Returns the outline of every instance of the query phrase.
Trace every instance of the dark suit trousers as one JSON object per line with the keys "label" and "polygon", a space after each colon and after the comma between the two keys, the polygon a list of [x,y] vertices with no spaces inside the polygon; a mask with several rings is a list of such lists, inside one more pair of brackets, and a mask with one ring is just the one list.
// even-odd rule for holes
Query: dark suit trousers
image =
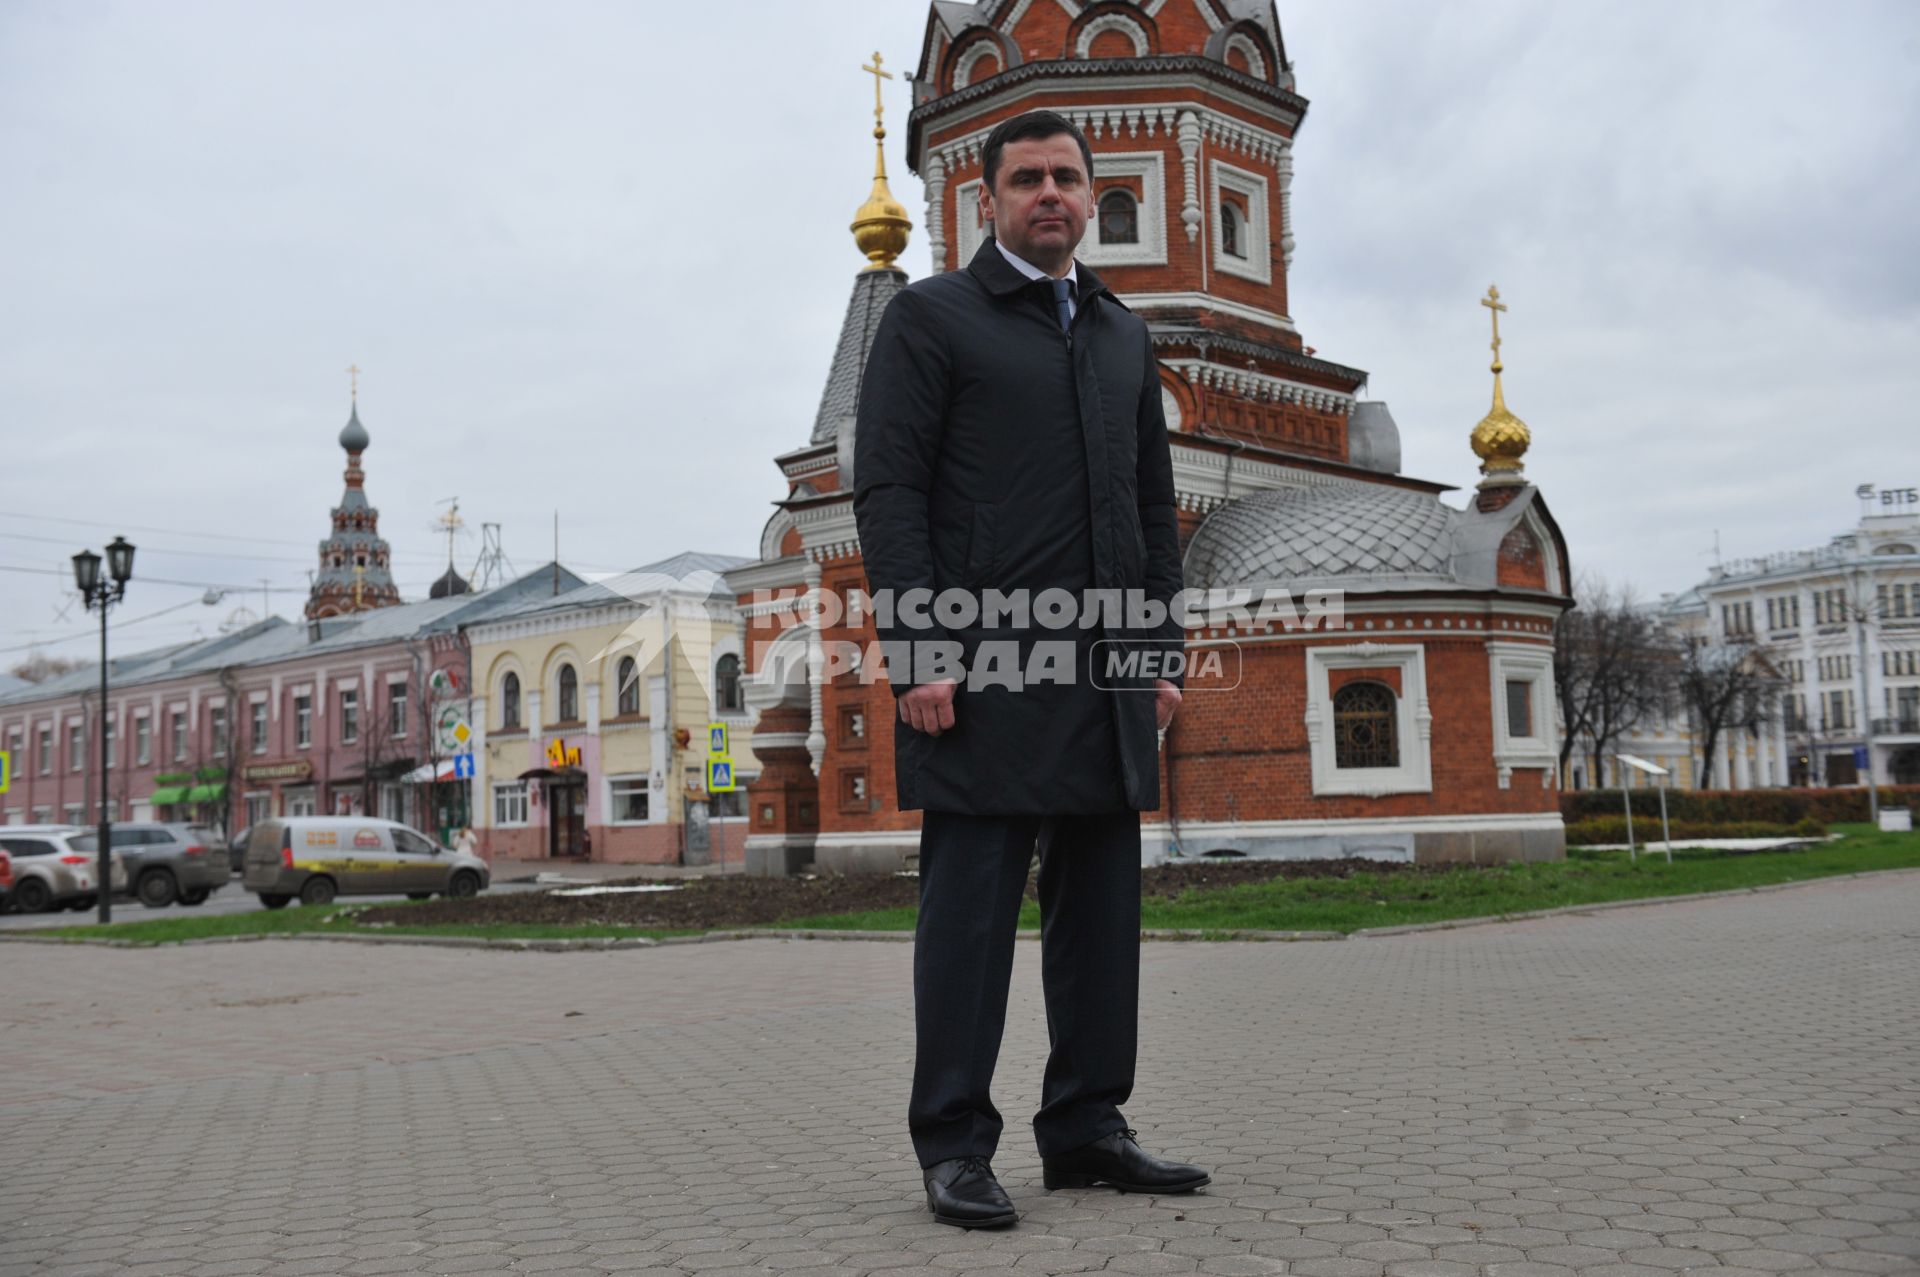
{"label": "dark suit trousers", "polygon": [[920,844],[920,901],[914,959],[916,1054],[909,1114],[910,1133],[922,1167],[953,1157],[994,1154],[1004,1123],[988,1094],[1004,1029],[1018,917],[1033,855],[1039,850],[1043,985],[1051,1048],[1033,1133],[1043,1157],[1063,1152],[1127,1127],[1119,1108],[1132,1092],[1136,1056],[1140,929],[1140,812],[1059,816],[985,816],[925,811]]}

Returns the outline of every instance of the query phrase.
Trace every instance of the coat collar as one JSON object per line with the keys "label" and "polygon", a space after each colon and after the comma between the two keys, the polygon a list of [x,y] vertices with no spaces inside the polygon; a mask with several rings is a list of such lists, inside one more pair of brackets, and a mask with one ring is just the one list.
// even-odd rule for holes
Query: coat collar
{"label": "coat collar", "polygon": [[[966,269],[994,296],[1005,296],[1031,286],[1036,282],[1021,274],[1000,252],[992,235],[983,240]],[[1083,305],[1097,294],[1105,293],[1112,298],[1103,281],[1082,261],[1077,261],[1078,291],[1079,303]]]}

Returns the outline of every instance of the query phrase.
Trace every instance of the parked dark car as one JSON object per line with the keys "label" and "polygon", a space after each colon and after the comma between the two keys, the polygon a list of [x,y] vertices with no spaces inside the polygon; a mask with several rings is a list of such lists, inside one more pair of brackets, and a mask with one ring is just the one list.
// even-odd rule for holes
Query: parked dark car
{"label": "parked dark car", "polygon": [[[175,902],[196,907],[231,880],[232,873],[224,839],[212,828],[181,823],[127,822],[112,826],[112,848],[125,859],[130,894],[148,908],[162,908]],[[97,833],[88,833],[75,840],[76,849],[87,851],[97,849]]]}

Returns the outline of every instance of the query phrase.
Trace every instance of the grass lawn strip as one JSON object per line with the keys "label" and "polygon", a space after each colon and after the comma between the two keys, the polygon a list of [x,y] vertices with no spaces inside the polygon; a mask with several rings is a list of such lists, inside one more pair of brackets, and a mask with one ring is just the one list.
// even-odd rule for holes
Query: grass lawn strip
{"label": "grass lawn strip", "polygon": [[[1564,861],[1478,866],[1429,866],[1387,862],[1230,860],[1160,866],[1143,872],[1142,928],[1202,939],[1303,932],[1340,934],[1518,915],[1565,908],[1727,891],[1889,869],[1920,868],[1920,834],[1890,834],[1850,824],[1839,841],[1791,851],[1677,850],[1670,866],[1663,856],[1574,849]],[[914,927],[918,880],[910,875],[804,879],[692,878],[682,891],[563,897],[541,892],[491,894],[474,900],[364,906],[342,901],[326,906],[198,917],[185,914],[111,926],[38,929],[13,936],[159,944],[201,939],[300,935],[464,938],[482,941],[644,940],[674,942],[719,932],[765,934],[807,931],[903,933]],[[1031,886],[1019,920],[1022,929],[1038,929],[1039,917]]]}

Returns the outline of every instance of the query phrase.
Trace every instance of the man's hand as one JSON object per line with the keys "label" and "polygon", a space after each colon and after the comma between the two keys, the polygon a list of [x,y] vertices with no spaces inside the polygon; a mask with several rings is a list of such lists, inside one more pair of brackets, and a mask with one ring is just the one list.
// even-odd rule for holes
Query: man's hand
{"label": "man's hand", "polygon": [[1158,730],[1165,730],[1178,711],[1183,701],[1183,694],[1180,688],[1169,680],[1157,679],[1155,684],[1156,688],[1156,721]]}
{"label": "man's hand", "polygon": [[915,729],[936,737],[955,723],[953,703],[958,684],[950,679],[914,687],[901,695],[897,702],[900,719]]}

